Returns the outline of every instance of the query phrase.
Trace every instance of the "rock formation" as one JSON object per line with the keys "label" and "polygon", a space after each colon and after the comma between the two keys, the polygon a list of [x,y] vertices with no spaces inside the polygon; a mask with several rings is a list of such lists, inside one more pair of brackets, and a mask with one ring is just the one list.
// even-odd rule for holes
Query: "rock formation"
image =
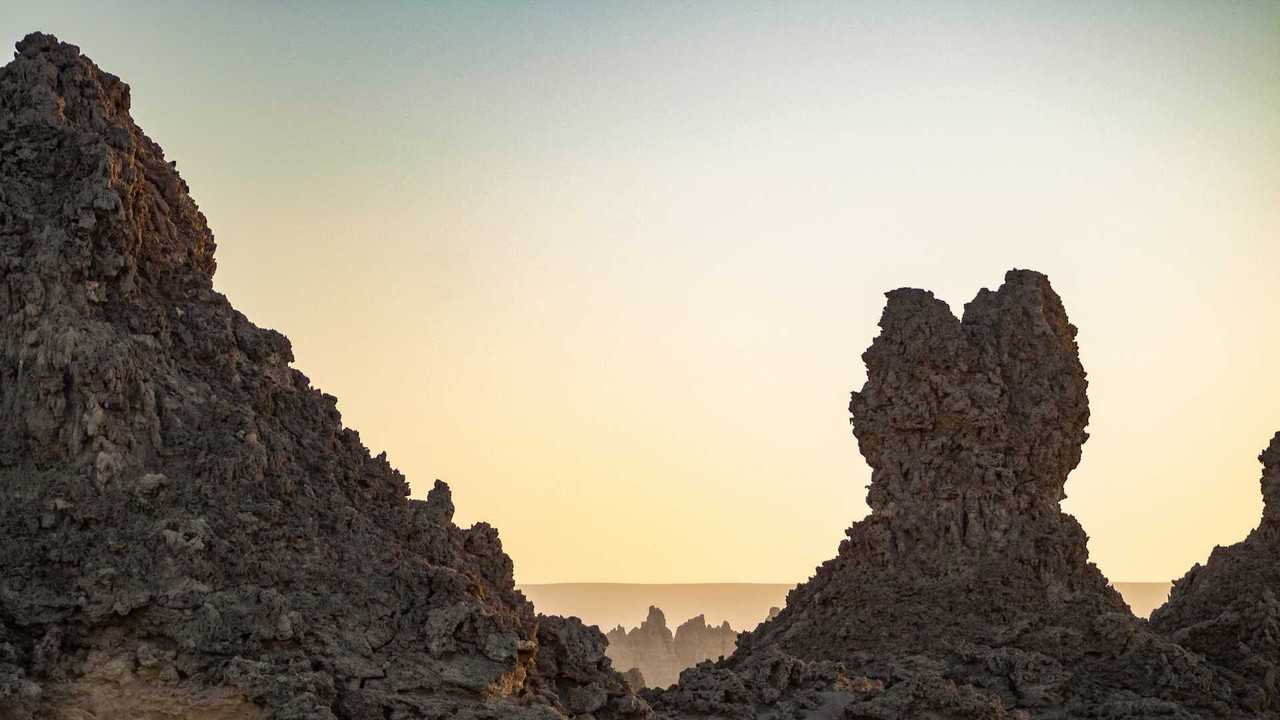
{"label": "rock formation", "polygon": [[727,621],[723,621],[719,626],[711,626],[707,624],[704,615],[699,615],[688,620],[677,627],[674,643],[675,654],[682,667],[690,667],[706,660],[716,660],[730,655],[735,651],[738,632],[734,631]]}
{"label": "rock formation", "polygon": [[539,617],[513,586],[512,566],[491,526],[456,527],[448,487],[438,482],[425,501],[407,500],[408,485],[383,455],[371,457],[356,432],[342,426],[334,398],[318,391],[291,365],[290,343],[278,332],[257,328],[212,289],[215,240],[176,169],[129,118],[129,88],[68,45],[37,32],[19,42],[15,59],[0,70],[0,414],[0,718],[300,719],[640,717],[649,713],[605,659],[603,635],[573,619]]}
{"label": "rock formation", "polygon": [[1045,718],[1252,717],[1259,711],[1258,699],[1219,668],[1152,631],[1132,614],[1087,556],[1086,536],[1077,522],[1058,508],[1068,474],[1079,462],[1088,416],[1085,374],[1078,358],[1075,329],[1045,277],[1033,271],[1010,271],[998,291],[981,290],[959,319],[928,291],[905,289],[889,292],[879,335],[864,355],[868,382],[850,401],[854,436],[873,471],[867,497],[873,513],[850,528],[836,556],[792,592],[781,614],[739,637],[737,654],[720,664],[705,664],[683,673],[677,688],[649,694],[660,713],[671,717],[838,712],[846,718]]}
{"label": "rock formation", "polygon": [[[0,76],[0,483],[0,720],[171,719],[207,720],[612,719],[649,717],[651,708],[631,690],[644,681],[612,672],[604,635],[574,618],[539,616],[512,583],[512,566],[491,526],[456,527],[449,488],[438,481],[425,501],[409,500],[405,479],[342,424],[334,403],[294,368],[288,339],[253,325],[212,288],[215,240],[174,167],[130,119],[128,86],[51,36],[32,34]],[[687,668],[669,690],[646,692],[663,718],[1040,718],[1250,718],[1275,716],[1280,643],[1277,555],[1280,539],[1280,435],[1263,454],[1266,516],[1249,539],[1190,571],[1149,626],[1135,617],[1088,559],[1083,529],[1059,508],[1068,474],[1079,461],[1089,411],[1072,326],[1046,278],[1032,271],[1011,271],[997,292],[981,291],[959,320],[927,291],[893,290],[866,360],[868,383],[851,398],[854,433],[873,472],[867,497],[873,513],[850,528],[837,556],[791,593],[785,609],[740,639],[732,657]],[[679,641],[653,613],[644,632],[680,660]],[[718,634],[695,618],[689,637]]]}
{"label": "rock formation", "polygon": [[607,653],[614,667],[634,669],[640,673],[642,686],[646,683],[654,687],[664,687],[675,683],[681,670],[707,660],[715,660],[731,655],[735,647],[737,634],[726,621],[717,627],[708,626],[702,614],[679,625],[674,635],[667,627],[664,613],[658,608],[651,605],[647,616],[640,626],[629,631],[619,625],[607,634],[608,644]]}
{"label": "rock formation", "polygon": [[650,606],[646,619],[639,626],[628,631],[620,625],[607,633],[608,647],[606,651],[614,667],[620,669],[637,669],[647,684],[659,687],[664,687],[674,682],[681,669],[675,654],[673,634],[667,626],[664,613],[658,607]]}
{"label": "rock formation", "polygon": [[1168,602],[1152,614],[1151,627],[1187,648],[1236,673],[1239,693],[1250,695],[1255,705],[1274,716],[1280,713],[1280,562],[1280,467],[1280,433],[1275,434],[1259,458],[1264,467],[1261,484],[1264,507],[1262,520],[1243,542],[1227,547],[1216,547],[1205,565],[1197,565],[1173,585]]}

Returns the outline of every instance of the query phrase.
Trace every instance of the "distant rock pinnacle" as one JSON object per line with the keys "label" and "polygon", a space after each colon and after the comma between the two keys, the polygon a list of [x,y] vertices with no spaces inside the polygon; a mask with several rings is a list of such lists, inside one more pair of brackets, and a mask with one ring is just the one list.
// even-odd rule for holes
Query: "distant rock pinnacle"
{"label": "distant rock pinnacle", "polygon": [[1258,459],[1263,465],[1261,486],[1264,508],[1260,524],[1245,540],[1232,546],[1215,548],[1204,566],[1197,565],[1173,585],[1168,602],[1152,614],[1151,623],[1155,630],[1237,674],[1237,691],[1268,712],[1270,717],[1280,715],[1280,562],[1280,452],[1280,433],[1276,433]]}

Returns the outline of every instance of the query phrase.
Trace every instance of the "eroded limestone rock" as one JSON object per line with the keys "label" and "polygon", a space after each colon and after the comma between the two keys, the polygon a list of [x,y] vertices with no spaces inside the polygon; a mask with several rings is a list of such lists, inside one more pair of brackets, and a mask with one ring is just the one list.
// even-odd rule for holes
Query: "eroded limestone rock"
{"label": "eroded limestone rock", "polygon": [[512,567],[492,527],[457,528],[447,486],[438,482],[425,501],[407,500],[408,485],[382,454],[372,458],[354,431],[343,427],[334,402],[291,366],[291,347],[284,335],[254,326],[212,288],[215,240],[174,166],[130,119],[128,86],[52,36],[35,33],[18,43],[15,60],[0,69],[0,417],[0,718],[154,718],[552,718],[587,712],[599,718],[644,716],[649,711],[609,668],[599,631],[537,615],[512,583]]}
{"label": "eroded limestone rock", "polygon": [[[981,290],[959,319],[928,291],[905,289],[889,292],[879,335],[864,355],[868,382],[850,401],[854,434],[873,473],[867,499],[873,513],[849,529],[837,555],[792,592],[782,612],[739,638],[736,655],[721,663],[685,672],[676,688],[649,695],[663,717],[753,716],[875,718],[1044,718],[1257,717],[1260,698],[1203,657],[1147,629],[1088,559],[1085,533],[1059,506],[1068,473],[1078,464],[1088,419],[1085,373],[1079,362],[1074,329],[1047,279],[1038,273],[1015,269],[997,291]],[[762,663],[799,670],[807,697],[760,669]]]}
{"label": "eroded limestone rock", "polygon": [[656,687],[665,687],[675,683],[681,671],[707,660],[716,660],[731,655],[735,647],[737,634],[726,621],[717,627],[708,626],[702,614],[681,624],[673,634],[667,626],[664,613],[658,607],[650,606],[647,618],[639,626],[629,631],[619,625],[606,635],[608,642],[607,652],[615,668],[635,669],[642,680]]}

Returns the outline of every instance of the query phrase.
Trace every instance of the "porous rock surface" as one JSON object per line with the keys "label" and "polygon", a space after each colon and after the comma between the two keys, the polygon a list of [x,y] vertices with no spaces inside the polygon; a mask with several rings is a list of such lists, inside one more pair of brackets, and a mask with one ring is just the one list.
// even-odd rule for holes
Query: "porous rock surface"
{"label": "porous rock surface", "polygon": [[1187,648],[1236,673],[1241,693],[1255,693],[1257,705],[1271,716],[1280,716],[1280,433],[1276,434],[1258,458],[1263,465],[1261,486],[1264,508],[1260,524],[1240,544],[1215,548],[1204,566],[1197,565],[1173,585],[1168,602],[1152,614],[1151,627]]}
{"label": "porous rock surface", "polygon": [[785,609],[740,638],[734,657],[686,670],[675,688],[647,695],[664,717],[842,717],[851,720],[903,718],[1157,718],[1256,717],[1262,709],[1256,691],[1203,657],[1153,632],[1133,614],[1088,558],[1085,532],[1060,506],[1068,473],[1079,463],[1089,415],[1085,375],[1064,307],[1043,274],[1015,269],[997,291],[981,290],[958,320],[944,303],[922,289],[890,291],[877,338],[864,356],[868,381],[850,402],[854,435],[873,472],[867,498],[872,514],[849,529],[837,555],[789,595]]}
{"label": "porous rock surface", "polygon": [[342,426],[333,398],[315,390],[291,364],[291,345],[280,333],[255,327],[212,288],[215,240],[175,168],[129,117],[129,87],[50,35],[35,33],[18,43],[15,59],[0,69],[0,418],[0,719],[321,719],[643,717],[650,711],[610,668],[601,632],[572,619],[540,617],[513,585],[512,566],[491,526],[456,527],[448,487],[438,482],[425,501],[407,499],[408,485],[383,455],[371,457],[356,432]]}

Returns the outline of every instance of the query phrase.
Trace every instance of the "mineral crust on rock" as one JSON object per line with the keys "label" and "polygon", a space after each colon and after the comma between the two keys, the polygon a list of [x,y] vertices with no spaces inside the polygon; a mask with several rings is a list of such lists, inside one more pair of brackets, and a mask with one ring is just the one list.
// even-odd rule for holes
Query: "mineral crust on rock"
{"label": "mineral crust on rock", "polygon": [[324,719],[643,717],[650,711],[610,668],[599,631],[572,620],[540,617],[513,585],[511,564],[491,526],[456,527],[448,487],[438,482],[426,501],[408,500],[408,484],[383,456],[371,457],[356,432],[342,426],[333,398],[314,389],[296,369],[286,337],[253,325],[212,288],[215,240],[174,166],[129,117],[129,87],[88,60],[76,47],[36,32],[18,43],[15,60],[0,69],[0,415],[0,719]]}
{"label": "mineral crust on rock", "polygon": [[853,431],[873,472],[867,496],[872,515],[850,527],[837,555],[791,593],[782,612],[739,638],[737,654],[721,663],[684,671],[676,688],[648,695],[665,717],[842,717],[850,720],[902,718],[1153,718],[1256,717],[1262,706],[1257,694],[1203,657],[1147,629],[1088,559],[1085,532],[1060,506],[1068,473],[1079,463],[1089,416],[1085,375],[1063,304],[1041,273],[1014,269],[997,291],[981,290],[959,319],[928,291],[909,289],[891,291],[880,324],[881,332],[864,355],[868,382],[850,401]]}
{"label": "mineral crust on rock", "polygon": [[1280,716],[1280,433],[1275,434],[1259,458],[1264,467],[1261,482],[1264,509],[1261,522],[1242,543],[1214,549],[1205,565],[1197,565],[1173,585],[1168,602],[1152,614],[1151,627],[1183,646],[1236,673],[1240,693],[1251,695],[1255,705],[1272,717]]}

